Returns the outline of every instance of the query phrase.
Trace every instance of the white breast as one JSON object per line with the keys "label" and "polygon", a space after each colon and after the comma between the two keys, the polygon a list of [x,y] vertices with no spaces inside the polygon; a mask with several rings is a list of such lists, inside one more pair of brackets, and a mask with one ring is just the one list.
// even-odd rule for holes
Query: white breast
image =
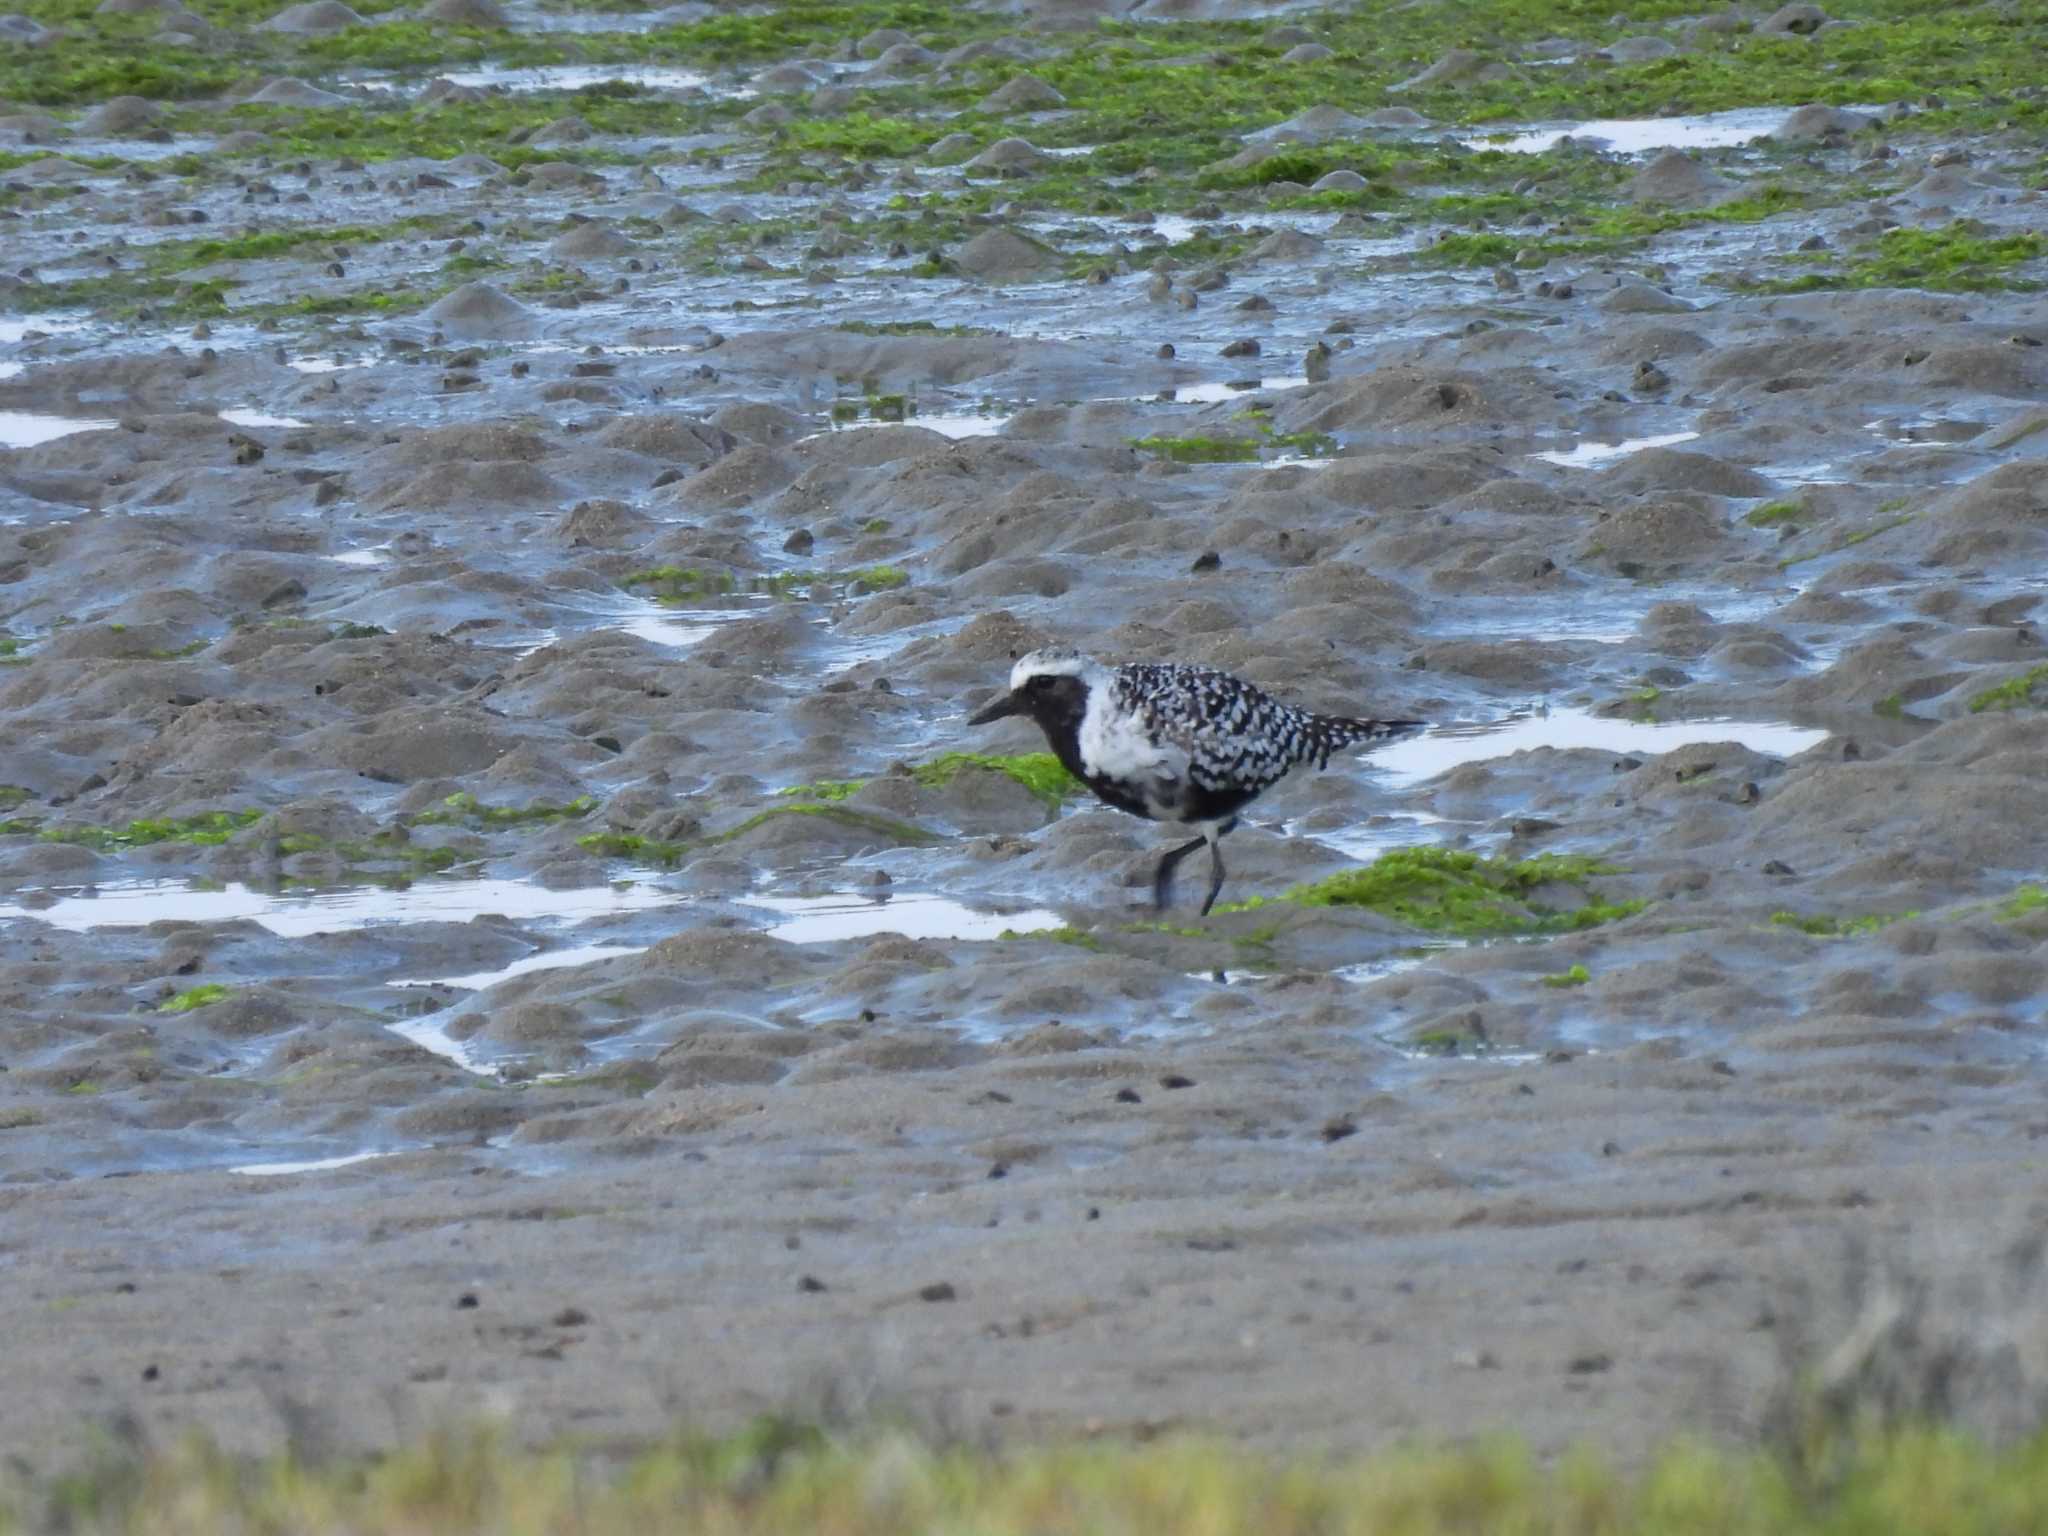
{"label": "white breast", "polygon": [[1083,765],[1091,772],[1123,782],[1150,805],[1155,813],[1170,816],[1179,806],[1188,781],[1189,757],[1183,749],[1150,736],[1137,716],[1115,708],[1110,688],[1092,688],[1077,738]]}

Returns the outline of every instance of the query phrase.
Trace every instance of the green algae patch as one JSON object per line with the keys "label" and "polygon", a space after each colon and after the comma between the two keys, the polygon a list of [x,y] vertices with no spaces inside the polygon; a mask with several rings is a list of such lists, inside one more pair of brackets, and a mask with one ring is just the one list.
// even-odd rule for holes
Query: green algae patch
{"label": "green algae patch", "polygon": [[[1597,876],[1621,873],[1616,867],[1583,856],[1543,855],[1520,861],[1498,860],[1459,850],[1418,848],[1391,851],[1368,865],[1291,889],[1273,900],[1308,907],[1364,907],[1423,930],[1470,936],[1547,934],[1580,931],[1636,914],[1647,904],[1639,900],[1611,903],[1598,900],[1590,886]],[[1572,887],[1587,899],[1574,909],[1553,909],[1534,900],[1546,887]],[[1218,907],[1219,912],[1250,910],[1269,904],[1266,897]]]}
{"label": "green algae patch", "polygon": [[626,590],[649,589],[647,594],[662,605],[674,605],[707,597],[728,595],[733,589],[733,579],[725,573],[700,571],[695,568],[664,565],[635,571],[620,579],[619,585]]}
{"label": "green algae patch", "polygon": [[525,806],[491,806],[481,802],[470,792],[459,792],[446,798],[441,808],[410,817],[411,825],[471,825],[492,829],[556,823],[584,818],[597,808],[598,802],[594,796],[584,795],[564,804],[538,802]]}
{"label": "green algae patch", "polygon": [[956,752],[949,752],[927,763],[912,766],[911,775],[921,786],[942,788],[967,769],[979,769],[1003,773],[1045,802],[1049,808],[1056,809],[1065,799],[1079,792],[1082,787],[1052,753],[1031,753],[1006,756]]}
{"label": "green algae patch", "polygon": [[1788,501],[1775,501],[1753,509],[1744,515],[1743,522],[1750,527],[1761,529],[1796,526],[1806,519],[1807,513],[1799,503]]}
{"label": "green algae patch", "polygon": [[2048,888],[2040,885],[2028,884],[2022,886],[1997,909],[2000,921],[2013,922],[2048,908]]}
{"label": "green algae patch", "polygon": [[[1532,1536],[1972,1536],[2041,1531],[2048,1520],[2048,1437],[2038,1432],[2000,1444],[1948,1427],[1820,1429],[1753,1448],[1720,1446],[1697,1434],[1654,1445],[1622,1464],[1593,1448],[1550,1457],[1509,1436],[1361,1451],[1277,1449],[1176,1430],[1154,1436],[1048,1436],[998,1447],[923,1437],[886,1422],[825,1429],[796,1418],[767,1416],[719,1437],[681,1426],[647,1443],[523,1442],[500,1426],[439,1424],[373,1456],[295,1447],[260,1458],[234,1455],[196,1433],[150,1447],[119,1444],[77,1470],[11,1476],[0,1527],[187,1536],[228,1531],[352,1532],[359,1536],[575,1531],[595,1536],[792,1536],[902,1536],[1145,1533],[1149,1536],[1473,1536],[1480,1532]],[[606,1213],[556,1206],[537,1213],[554,1220]]]}
{"label": "green algae patch", "polygon": [[231,989],[223,984],[211,983],[194,987],[179,993],[158,1006],[159,1013],[182,1013],[194,1011],[224,1000],[231,995]]}
{"label": "green algae patch", "polygon": [[690,851],[726,844],[780,818],[790,816],[814,816],[889,840],[893,846],[927,846],[944,840],[940,835],[906,822],[825,799],[811,799],[799,803],[772,806],[749,817],[730,828],[695,841],[658,839],[631,832],[596,832],[577,838],[578,846],[601,857],[624,858],[666,868],[675,868]]}
{"label": "green algae patch", "polygon": [[242,811],[215,811],[184,818],[137,820],[115,828],[70,824],[40,830],[39,835],[45,841],[75,844],[99,851],[112,851],[167,842],[207,846],[225,844],[238,832],[260,820],[265,812],[254,809]]}
{"label": "green algae patch", "polygon": [[2024,706],[2042,704],[2043,700],[2036,698],[2036,690],[2048,685],[2048,664],[2042,664],[2002,684],[1975,694],[1968,703],[1971,713],[2017,709]]}
{"label": "green algae patch", "polygon": [[1178,463],[1254,462],[1260,455],[1260,442],[1257,438],[1155,435],[1129,440],[1131,446],[1139,452]]}
{"label": "green algae patch", "polygon": [[1785,293],[1847,288],[1908,288],[1949,292],[2034,291],[2043,285],[2038,281],[2017,275],[2013,269],[2048,256],[2048,243],[2037,231],[1997,234],[1974,222],[1960,220],[1936,230],[1902,228],[1886,232],[1841,269],[1746,285],[1754,292]]}
{"label": "green algae patch", "polygon": [[[1054,809],[1083,787],[1051,753],[1028,753],[1008,756],[951,751],[925,763],[907,765],[908,775],[922,787],[943,788],[969,768],[1004,773]],[[789,787],[778,792],[782,796],[824,802],[844,801],[872,782],[869,778],[833,781],[827,780]]]}
{"label": "green algae patch", "polygon": [[909,823],[835,802],[813,801],[770,807],[749,817],[736,826],[706,839],[713,845],[729,842],[779,818],[799,815],[819,817],[849,828],[892,839],[897,846],[925,846],[944,841],[940,835]]}
{"label": "green algae patch", "polygon": [[1004,941],[1044,941],[1066,945],[1094,952],[1100,952],[1104,947],[1099,937],[1090,931],[1069,926],[1056,928],[1021,931],[1005,929],[997,937]]}
{"label": "green algae patch", "polygon": [[1774,913],[1770,920],[1774,926],[1787,927],[1812,937],[1830,938],[1863,936],[1877,932],[1895,923],[1918,916],[1917,909],[1894,913],[1875,913],[1852,917],[1842,917],[1831,915],[1803,915],[1786,910]]}
{"label": "green algae patch", "polygon": [[1564,972],[1543,975],[1540,979],[1544,986],[1556,989],[1574,988],[1588,984],[1591,978],[1589,968],[1582,963],[1577,963]]}
{"label": "green algae patch", "polygon": [[633,833],[606,832],[583,835],[576,840],[579,847],[603,857],[632,859],[636,861],[671,869],[679,864],[690,846],[687,842],[656,839]]}

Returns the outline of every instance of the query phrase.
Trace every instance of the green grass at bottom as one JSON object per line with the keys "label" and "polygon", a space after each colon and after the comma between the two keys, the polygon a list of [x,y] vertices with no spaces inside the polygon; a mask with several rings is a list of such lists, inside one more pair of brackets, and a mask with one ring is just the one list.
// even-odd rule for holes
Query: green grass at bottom
{"label": "green grass at bottom", "polygon": [[727,1439],[676,1438],[623,1461],[563,1449],[527,1451],[486,1430],[433,1433],[379,1459],[241,1461],[197,1440],[171,1453],[116,1459],[47,1486],[14,1485],[22,1527],[205,1536],[226,1530],[382,1534],[576,1531],[582,1536],[717,1532],[725,1536],[1036,1536],[1040,1533],[1145,1533],[1150,1536],[1440,1536],[1515,1533],[1519,1536],[1979,1536],[2048,1529],[2048,1435],[1999,1451],[1952,1432],[1925,1430],[1850,1438],[1830,1448],[1825,1471],[1778,1456],[1676,1442],[1636,1471],[1622,1473],[1589,1451],[1547,1465],[1510,1440],[1447,1449],[1285,1457],[1183,1436],[1135,1446],[1101,1441],[999,1452],[931,1446],[908,1433],[879,1431],[841,1441],[809,1426],[772,1418]]}
{"label": "green grass at bottom", "polygon": [[[1543,934],[1577,931],[1632,915],[1644,907],[1643,901],[1605,902],[1590,888],[1593,878],[1621,872],[1595,859],[1547,854],[1523,861],[1493,859],[1462,851],[1424,847],[1391,851],[1373,862],[1307,885],[1294,887],[1273,900],[1301,906],[1364,907],[1424,930],[1471,935]],[[1577,905],[1554,907],[1538,898],[1570,891],[1579,898]],[[1268,904],[1267,897],[1219,906],[1221,912],[1249,910]]]}

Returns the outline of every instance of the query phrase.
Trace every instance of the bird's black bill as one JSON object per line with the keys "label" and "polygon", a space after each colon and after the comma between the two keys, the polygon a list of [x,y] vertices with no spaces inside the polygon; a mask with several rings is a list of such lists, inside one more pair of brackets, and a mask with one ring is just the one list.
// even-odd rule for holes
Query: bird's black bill
{"label": "bird's black bill", "polygon": [[1022,713],[1025,707],[1015,692],[1003,693],[971,717],[967,723],[971,726],[982,726],[1006,717]]}

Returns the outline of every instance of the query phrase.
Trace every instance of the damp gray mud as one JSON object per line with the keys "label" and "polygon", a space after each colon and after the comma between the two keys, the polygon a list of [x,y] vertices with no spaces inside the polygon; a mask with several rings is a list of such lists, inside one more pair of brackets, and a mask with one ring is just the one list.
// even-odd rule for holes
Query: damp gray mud
{"label": "damp gray mud", "polygon": [[[1642,120],[1429,120],[1360,134],[1358,184],[1258,186],[1246,166],[1161,194],[1090,145],[1014,149],[1017,175],[926,156],[964,80],[993,89],[1074,40],[1023,25],[1011,45],[899,93],[861,49],[731,68],[699,60],[332,71],[309,82],[366,112],[533,109],[538,125],[449,160],[346,158],[221,139],[255,112],[190,103],[132,153],[65,120],[70,169],[9,157],[0,366],[0,1207],[79,1274],[134,1261],[171,1211],[194,1276],[366,1265],[391,1283],[364,1381],[444,1369],[430,1323],[472,1285],[547,1317],[588,1292],[608,1322],[691,1305],[692,1382],[744,1375],[724,1341],[773,1333],[793,1373],[946,1271],[962,1282],[965,1356],[1006,1329],[1023,1424],[1157,1418],[1073,1342],[1190,1286],[1223,1298],[1208,1357],[1246,1360],[1248,1401],[1301,1404],[1319,1352],[1261,1373],[1305,1231],[1348,1234],[1303,1269],[1371,1273],[1377,1360],[1421,1338],[1380,1266],[1530,1263],[1514,1294],[1564,1295],[1579,1319],[1640,1305],[1573,1236],[1593,1221],[1658,1277],[1721,1260],[1722,1224],[1879,1204],[2037,1131],[2048,1001],[2048,699],[2038,627],[2048,590],[2048,319],[2038,253],[1968,293],[1869,262],[1923,234],[2048,234],[2037,146],[1886,121],[1784,141],[1793,106]],[[1314,710],[1425,722],[1417,734],[1288,778],[1226,839],[1223,903],[1204,920],[1199,855],[1155,913],[1152,869],[1176,837],[1001,762],[1044,747],[1028,725],[966,726],[1027,648],[1222,666]],[[676,1411],[665,1377],[633,1409],[602,1406],[641,1347],[625,1324],[579,1357],[490,1356],[535,1402],[636,1432]],[[848,103],[916,125],[915,153],[806,154]],[[515,36],[605,37],[677,23],[556,10],[515,16]],[[1654,231],[1621,239],[1546,206],[1596,182]],[[653,102],[689,131],[604,132],[605,109]],[[1518,167],[1484,198],[1447,183],[1446,156]],[[1574,1398],[1587,1438],[1660,1399]],[[299,1299],[264,1290],[246,1326],[291,1338]],[[1442,899],[1439,877],[1513,891],[1489,917]],[[1053,106],[977,135],[1071,139]],[[1471,1371],[1438,1384],[1475,1425],[1487,1407]],[[204,1398],[217,1420],[262,1394],[244,1383]],[[1705,1327],[1658,1290],[1658,1326]]]}

